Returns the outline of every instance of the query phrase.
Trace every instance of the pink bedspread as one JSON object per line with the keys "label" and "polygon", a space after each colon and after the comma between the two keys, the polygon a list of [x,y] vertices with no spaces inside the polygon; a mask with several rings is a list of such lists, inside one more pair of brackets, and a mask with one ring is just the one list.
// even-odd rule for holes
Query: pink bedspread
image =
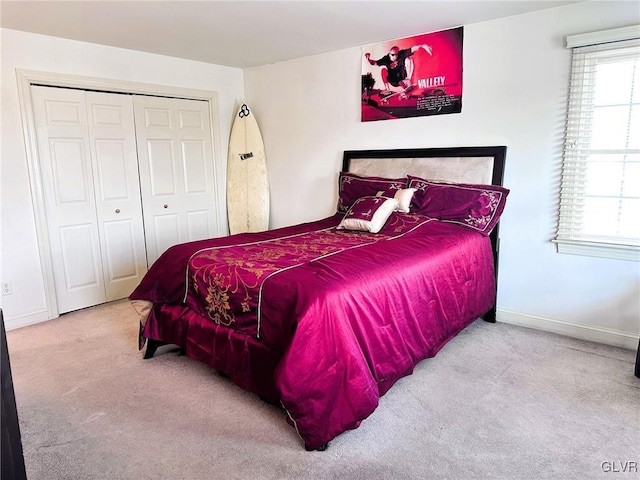
{"label": "pink bedspread", "polygon": [[[287,290],[292,283],[304,285],[310,275],[316,274],[316,262],[352,249],[357,250],[382,242],[399,238],[414,229],[433,220],[420,215],[397,215],[390,220],[388,228],[376,235],[335,229],[335,226],[306,230],[298,233],[222,246],[214,246],[198,250],[188,259],[185,277],[187,284],[184,301],[187,305],[202,315],[217,323],[263,339],[261,324],[262,320],[263,304],[267,310],[277,304],[275,308],[284,309],[290,308],[295,296],[286,295]],[[267,316],[267,330],[276,328],[276,335],[266,341],[273,346],[286,346],[289,338],[277,339],[283,327],[280,323],[283,315]],[[276,283],[280,295],[263,296],[263,290]],[[276,277],[290,270],[285,285]]]}
{"label": "pink bedspread", "polygon": [[257,234],[247,234],[174,246],[158,259],[130,298],[162,303],[177,304],[184,300],[188,306],[212,322],[241,331],[281,355],[274,377],[275,386],[292,422],[308,448],[317,448],[348,429],[354,428],[377,408],[379,398],[401,377],[411,373],[417,362],[433,355],[463,328],[490,309],[494,302],[495,289],[492,250],[488,238],[468,228],[433,220],[417,215],[395,213],[380,234],[339,232],[334,228],[342,217],[338,215],[321,221]]}

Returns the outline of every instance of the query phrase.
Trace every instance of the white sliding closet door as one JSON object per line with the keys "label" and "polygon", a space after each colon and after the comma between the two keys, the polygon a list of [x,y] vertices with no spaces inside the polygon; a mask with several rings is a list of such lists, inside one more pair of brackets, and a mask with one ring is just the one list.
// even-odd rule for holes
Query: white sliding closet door
{"label": "white sliding closet door", "polygon": [[91,92],[86,92],[93,176],[95,190],[97,219],[102,258],[102,268],[107,301],[128,297],[136,287],[147,270],[142,209],[139,180],[132,97],[125,95]]}
{"label": "white sliding closet door", "polygon": [[134,96],[134,102],[139,164],[146,236],[147,259],[150,266],[168,247],[179,243],[213,237],[216,232],[215,215],[215,193],[211,128],[208,103],[203,101],[145,96]]}
{"label": "white sliding closet door", "polygon": [[59,313],[62,313],[106,301],[101,265],[101,256],[95,211],[96,211],[85,100],[85,92],[72,90],[33,86],[32,93],[41,166],[42,187],[45,199],[48,229]]}
{"label": "white sliding closet door", "polygon": [[146,266],[133,117],[132,98],[125,95],[107,94],[60,88],[32,86],[32,94],[37,133],[43,194],[45,199],[49,242],[51,250],[58,310],[62,313],[128,296],[146,271]]}

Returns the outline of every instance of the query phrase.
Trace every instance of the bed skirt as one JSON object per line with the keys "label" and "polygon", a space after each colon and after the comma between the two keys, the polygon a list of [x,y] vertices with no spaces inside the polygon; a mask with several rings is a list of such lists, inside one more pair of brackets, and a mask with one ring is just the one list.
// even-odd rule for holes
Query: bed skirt
{"label": "bed skirt", "polygon": [[256,394],[268,402],[279,404],[280,396],[274,384],[274,372],[282,356],[267,347],[255,338],[229,328],[216,324],[183,305],[162,304],[154,306],[147,320],[142,333],[144,337],[162,342],[173,344],[185,349],[185,354],[190,358],[200,361],[225,374],[236,384],[243,389]]}

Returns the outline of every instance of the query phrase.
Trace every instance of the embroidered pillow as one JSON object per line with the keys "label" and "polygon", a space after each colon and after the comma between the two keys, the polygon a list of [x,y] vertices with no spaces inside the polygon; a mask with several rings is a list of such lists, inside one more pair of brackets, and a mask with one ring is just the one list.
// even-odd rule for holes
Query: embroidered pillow
{"label": "embroidered pillow", "polygon": [[339,213],[345,213],[356,200],[364,196],[374,196],[380,191],[396,191],[407,187],[408,178],[389,178],[365,176],[347,172],[340,172],[339,179],[339,197],[337,209]]}
{"label": "embroidered pillow", "polygon": [[336,228],[341,229],[363,231],[374,233],[378,233],[383,227],[390,216],[398,206],[398,201],[392,198],[372,196],[365,196],[356,200]]}
{"label": "embroidered pillow", "polygon": [[399,205],[396,211],[406,213],[410,212],[411,201],[416,190],[415,188],[405,188],[397,190],[391,190],[381,191],[377,192],[376,196],[393,197],[398,201]]}
{"label": "embroidered pillow", "polygon": [[504,209],[509,190],[503,187],[494,185],[461,184],[451,183],[437,183],[417,177],[409,176],[409,187],[417,189],[411,203],[413,211],[417,213],[452,223],[456,223],[470,227],[486,235],[490,233],[497,223]]}

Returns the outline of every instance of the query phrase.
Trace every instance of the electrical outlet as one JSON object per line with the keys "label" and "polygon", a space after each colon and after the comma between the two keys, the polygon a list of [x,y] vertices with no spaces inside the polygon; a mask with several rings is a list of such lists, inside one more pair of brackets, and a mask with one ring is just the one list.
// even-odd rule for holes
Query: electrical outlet
{"label": "electrical outlet", "polygon": [[13,294],[12,293],[12,287],[11,282],[4,282],[1,284],[1,288],[2,296],[9,295]]}

